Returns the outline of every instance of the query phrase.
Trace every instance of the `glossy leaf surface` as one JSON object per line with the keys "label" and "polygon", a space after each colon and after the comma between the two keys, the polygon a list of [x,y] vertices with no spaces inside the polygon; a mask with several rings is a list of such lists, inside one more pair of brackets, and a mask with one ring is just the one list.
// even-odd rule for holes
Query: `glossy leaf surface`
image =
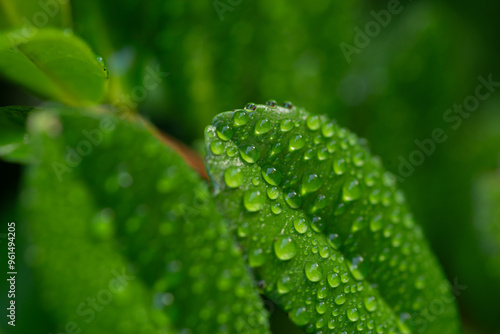
{"label": "glossy leaf surface", "polygon": [[[370,332],[429,333],[459,333],[459,328],[454,300],[440,268],[405,203],[404,195],[396,189],[393,177],[385,172],[379,160],[371,155],[366,146],[366,142],[327,118],[312,115],[287,103],[281,108],[271,101],[264,105],[247,104],[246,108],[220,114],[206,130],[207,150],[207,166],[221,208],[230,221],[246,252],[249,264],[254,267],[264,283],[266,293],[289,313],[294,322],[312,332],[334,333],[355,330]],[[440,306],[439,313],[434,310],[437,302]]]}

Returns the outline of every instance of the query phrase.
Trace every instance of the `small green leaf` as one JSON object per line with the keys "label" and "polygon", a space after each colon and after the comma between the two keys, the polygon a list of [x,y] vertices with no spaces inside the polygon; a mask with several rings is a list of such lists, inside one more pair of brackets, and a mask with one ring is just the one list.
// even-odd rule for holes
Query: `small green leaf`
{"label": "small green leaf", "polygon": [[69,32],[49,28],[37,30],[27,35],[23,29],[7,31],[0,33],[0,74],[40,96],[48,99],[60,101],[69,105],[81,105],[96,104],[103,100],[106,92],[108,73],[101,60],[95,56],[88,46],[80,39]]}
{"label": "small green leaf", "polygon": [[[157,325],[168,323],[175,328],[188,330],[193,333],[215,333],[223,328],[231,333],[268,333],[267,315],[241,255],[221,216],[217,214],[213,200],[209,195],[207,183],[188,167],[174,151],[162,144],[149,130],[150,126],[139,120],[133,123],[108,114],[102,116],[90,115],[74,110],[37,113],[28,123],[40,165],[34,167],[26,193],[30,194],[30,202],[35,203],[29,220],[37,248],[53,250],[44,257],[50,264],[39,266],[46,284],[52,289],[67,282],[72,282],[72,268],[93,286],[102,278],[102,270],[94,280],[91,276],[91,263],[99,259],[98,254],[117,257],[135,269],[136,281],[145,288],[148,303],[143,312],[151,316]],[[72,293],[72,303],[87,297],[82,291],[89,288],[83,283],[81,287],[72,285],[53,298],[54,303],[65,304],[60,309],[74,309],[62,295]],[[96,323],[88,332],[103,331],[125,333],[119,326],[125,326],[127,317],[110,311],[111,322],[115,321],[115,328],[104,320],[105,328]],[[135,321],[126,332],[144,333]],[[57,266],[67,266],[65,277],[54,277],[63,271],[51,270]],[[57,313],[60,320],[69,315],[63,310]],[[84,263],[72,261],[72,256],[81,258]],[[85,245],[95,245],[96,249],[89,251]]]}
{"label": "small green leaf", "polygon": [[12,106],[0,108],[0,157],[7,161],[24,163],[30,160],[30,153],[28,144],[28,137],[26,134],[26,120],[29,113],[33,108],[32,107]]}
{"label": "small green leaf", "polygon": [[270,103],[266,105],[249,104],[246,108],[220,114],[206,130],[207,150],[207,168],[214,185],[218,201],[247,254],[249,263],[263,281],[265,294],[287,311],[293,322],[311,332],[338,333],[348,331],[403,333],[460,333],[454,298],[436,260],[407,207],[403,194],[396,188],[394,179],[384,171],[379,160],[371,156],[364,141],[327,118],[312,115],[287,103],[282,108]]}

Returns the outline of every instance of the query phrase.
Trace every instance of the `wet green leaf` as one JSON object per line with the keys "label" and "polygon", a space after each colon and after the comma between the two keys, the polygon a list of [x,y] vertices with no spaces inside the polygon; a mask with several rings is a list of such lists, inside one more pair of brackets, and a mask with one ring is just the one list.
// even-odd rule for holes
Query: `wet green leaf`
{"label": "wet green leaf", "polygon": [[[59,306],[51,311],[58,315],[59,323],[75,318],[89,333],[116,332],[121,333],[170,332],[167,327],[189,330],[194,333],[215,333],[219,331],[254,333],[268,333],[267,316],[237,247],[221,216],[217,214],[206,184],[184,163],[180,157],[156,138],[149,130],[149,126],[139,119],[125,119],[119,115],[106,114],[102,116],[86,115],[74,110],[59,112],[42,112],[29,119],[30,134],[41,164],[31,169],[26,188],[26,205],[31,211],[29,218],[35,245],[45,260],[36,268],[42,280],[46,303]],[[111,269],[131,268],[137,289],[126,293],[138,293],[123,297],[127,313],[121,313],[121,299],[106,306],[106,313],[96,315],[96,320],[87,325],[84,318],[74,314],[75,306],[104,289]],[[75,286],[67,283],[79,281]]]}
{"label": "wet green leaf", "polygon": [[407,333],[460,333],[455,302],[449,286],[419,227],[408,210],[404,196],[395,186],[395,179],[383,169],[379,160],[371,155],[364,140],[325,117],[314,116],[288,103],[281,108],[271,102],[266,105],[247,104],[246,108],[220,114],[206,130],[207,150],[207,166],[221,209],[228,218],[246,253],[248,261],[262,280],[266,294],[288,312],[291,320],[308,331],[321,330],[327,334],[354,330]]}
{"label": "wet green leaf", "polygon": [[105,97],[108,73],[106,68],[102,62],[81,39],[65,31],[48,28],[40,29],[33,33],[26,34],[23,29],[0,32],[0,74],[41,97],[62,102],[69,105],[76,105],[80,106],[99,103]]}

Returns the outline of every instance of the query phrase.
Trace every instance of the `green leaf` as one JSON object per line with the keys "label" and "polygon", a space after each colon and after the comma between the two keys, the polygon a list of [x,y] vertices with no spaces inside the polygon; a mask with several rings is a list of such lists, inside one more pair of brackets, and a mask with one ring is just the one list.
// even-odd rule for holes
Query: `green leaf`
{"label": "green leaf", "polygon": [[28,144],[28,138],[26,135],[26,120],[33,107],[12,106],[0,108],[0,157],[7,161],[24,163],[30,161],[30,152]]}
{"label": "green leaf", "polygon": [[287,311],[294,322],[308,331],[321,330],[326,333],[362,330],[405,333],[459,333],[456,306],[448,284],[419,227],[408,210],[403,194],[396,188],[394,178],[384,171],[379,160],[369,154],[365,141],[325,117],[312,115],[287,103],[281,108],[272,100],[266,105],[248,104],[246,108],[219,114],[206,131],[208,172],[213,182],[220,207],[228,218],[246,253],[248,261],[264,284],[265,294]]}
{"label": "green leaf", "polygon": [[21,29],[0,33],[0,74],[38,95],[48,99],[60,101],[69,105],[86,105],[99,103],[105,96],[107,84],[107,70],[100,59],[94,55],[88,46],[82,40],[68,32],[48,28],[39,30],[32,34],[27,34]]}
{"label": "green leaf", "polygon": [[[54,295],[56,286],[63,286],[50,301],[58,306],[59,323],[70,317],[69,312],[89,295],[97,293],[96,284],[103,284],[107,272],[103,269],[97,273],[92,270],[92,263],[100,261],[100,257],[114,257],[135,270],[136,282],[145,289],[144,295],[130,296],[129,301],[146,300],[138,313],[150,327],[164,329],[165,324],[178,329],[189,329],[194,333],[215,333],[219,331],[258,333],[268,333],[267,315],[242,259],[241,254],[221,217],[216,212],[206,184],[182,160],[178,155],[159,141],[149,130],[150,126],[139,119],[123,120],[116,115],[86,115],[74,110],[38,113],[28,124],[41,165],[34,167],[26,193],[30,194],[32,213],[29,220],[36,246],[45,254],[46,262],[39,266],[47,295]],[[135,317],[130,325],[127,316],[110,310],[107,316],[114,325],[93,322],[86,327],[88,332],[144,333]],[[108,272],[119,264],[107,264]],[[80,282],[78,286],[67,284],[74,281]],[[81,275],[85,278],[77,280],[75,275]],[[64,298],[64,294],[71,294],[72,298]],[[66,267],[64,271],[55,268]]]}

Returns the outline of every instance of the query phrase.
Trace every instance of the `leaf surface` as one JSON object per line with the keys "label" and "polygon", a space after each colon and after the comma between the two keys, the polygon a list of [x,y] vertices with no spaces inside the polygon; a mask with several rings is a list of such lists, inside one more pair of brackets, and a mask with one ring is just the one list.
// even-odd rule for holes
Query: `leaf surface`
{"label": "leaf surface", "polygon": [[[213,183],[220,207],[231,222],[232,230],[238,235],[248,260],[264,283],[266,294],[287,311],[294,322],[308,331],[330,333],[357,330],[406,333],[459,333],[459,328],[454,298],[439,266],[407,207],[404,196],[395,186],[393,178],[385,172],[379,160],[371,156],[364,141],[327,118],[313,115],[288,103],[280,108],[271,100],[267,105],[248,104],[246,108],[219,114],[206,130],[207,152],[207,168]],[[440,304],[438,315],[434,304]]]}
{"label": "leaf surface", "polygon": [[[95,285],[105,279],[102,272],[92,272],[91,263],[112,256],[128,267],[133,268],[134,282],[143,287],[142,294],[126,300],[145,300],[145,304],[139,304],[127,312],[135,313],[129,317],[110,307],[109,320],[101,319],[90,324],[95,332],[144,333],[137,317],[143,317],[142,326],[152,332],[167,331],[171,328],[198,333],[236,332],[255,333],[268,333],[267,315],[234,241],[221,217],[216,212],[206,184],[169,148],[163,145],[149,130],[149,125],[139,119],[123,120],[116,115],[90,115],[74,110],[39,113],[29,121],[30,133],[36,134],[33,145],[39,153],[40,165],[33,167],[27,190],[33,193],[30,221],[36,246],[46,251],[46,266],[39,266],[47,294],[56,293],[51,301],[66,305],[60,309],[73,310],[75,302],[86,299],[86,289],[95,290]],[[82,275],[81,286],[68,285],[76,275]],[[64,311],[53,310],[59,317],[59,322],[70,316]],[[67,268],[60,277],[54,278],[56,266]],[[62,298],[67,292],[72,298]],[[117,266],[107,265],[108,271]]]}
{"label": "leaf surface", "polygon": [[22,29],[0,32],[0,74],[30,91],[44,98],[62,102],[68,105],[83,105],[96,104],[102,101],[106,92],[108,72],[106,68],[102,62],[91,50],[84,41],[68,32],[50,28],[38,30],[34,33],[26,34]]}

